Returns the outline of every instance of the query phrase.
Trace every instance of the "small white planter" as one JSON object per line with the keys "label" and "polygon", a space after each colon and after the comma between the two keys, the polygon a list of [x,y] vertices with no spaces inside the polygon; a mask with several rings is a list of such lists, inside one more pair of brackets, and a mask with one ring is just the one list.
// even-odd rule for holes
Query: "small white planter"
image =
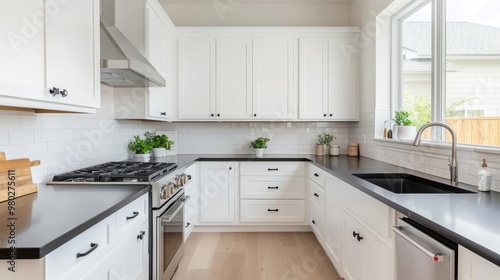
{"label": "small white planter", "polygon": [[340,152],[340,148],[339,145],[331,145],[329,150],[330,154],[330,156],[339,156]]}
{"label": "small white planter", "polygon": [[254,149],[255,155],[258,159],[259,158],[263,157],[263,154],[265,150],[266,149],[262,148],[260,149]]}
{"label": "small white planter", "polygon": [[168,151],[164,148],[153,148],[152,151],[154,157],[165,157],[167,152]]}
{"label": "small white planter", "polygon": [[151,155],[149,154],[151,153],[146,153],[148,154],[134,154],[134,158],[145,160],[149,160]]}
{"label": "small white planter", "polygon": [[398,126],[397,132],[397,136],[399,140],[414,140],[414,139],[416,135],[416,126]]}

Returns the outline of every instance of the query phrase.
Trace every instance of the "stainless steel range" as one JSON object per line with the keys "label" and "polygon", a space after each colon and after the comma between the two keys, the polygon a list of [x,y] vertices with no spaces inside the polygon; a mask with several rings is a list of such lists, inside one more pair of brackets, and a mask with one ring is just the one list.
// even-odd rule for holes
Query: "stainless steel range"
{"label": "stainless steel range", "polygon": [[142,186],[151,185],[150,235],[150,278],[156,280],[169,280],[174,273],[184,253],[183,236],[183,206],[189,198],[185,196],[183,187],[192,177],[184,173],[184,169],[178,169],[176,163],[119,161],[105,163],[69,172],[54,176],[53,181],[47,185],[121,185],[125,184]]}

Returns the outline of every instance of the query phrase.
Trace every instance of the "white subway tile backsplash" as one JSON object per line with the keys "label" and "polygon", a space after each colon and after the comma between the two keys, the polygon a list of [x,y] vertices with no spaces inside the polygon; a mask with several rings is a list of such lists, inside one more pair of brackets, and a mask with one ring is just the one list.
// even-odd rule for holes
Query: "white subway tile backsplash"
{"label": "white subway tile backsplash", "polygon": [[21,156],[24,157],[28,157],[31,159],[37,159],[33,157],[35,157],[43,155],[47,155],[48,147],[47,143],[34,143],[30,144],[23,144],[21,150]]}
{"label": "white subway tile backsplash", "polygon": [[9,131],[7,130],[0,130],[0,147],[1,145],[5,145],[9,144]]}
{"label": "white subway tile backsplash", "polygon": [[20,129],[21,127],[21,116],[19,115],[14,115],[4,114],[6,113],[2,111],[2,114],[0,114],[0,129]]}
{"label": "white subway tile backsplash", "polygon": [[20,144],[33,143],[34,141],[34,131],[32,130],[9,130],[9,143],[12,144]]}

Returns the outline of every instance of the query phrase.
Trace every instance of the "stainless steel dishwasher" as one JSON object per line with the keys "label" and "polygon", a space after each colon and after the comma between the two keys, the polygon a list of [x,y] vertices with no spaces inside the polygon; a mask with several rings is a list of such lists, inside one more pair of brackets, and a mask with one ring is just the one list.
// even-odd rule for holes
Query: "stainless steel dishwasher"
{"label": "stainless steel dishwasher", "polygon": [[456,280],[457,256],[457,244],[424,227],[416,222],[408,218],[399,218],[393,230],[396,234],[395,242],[396,250],[396,280]]}

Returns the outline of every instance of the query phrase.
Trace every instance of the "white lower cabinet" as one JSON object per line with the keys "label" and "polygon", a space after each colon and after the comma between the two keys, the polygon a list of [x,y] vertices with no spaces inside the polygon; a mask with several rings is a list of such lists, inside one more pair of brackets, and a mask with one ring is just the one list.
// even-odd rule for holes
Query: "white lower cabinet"
{"label": "white lower cabinet", "polygon": [[394,222],[395,211],[386,205],[367,195],[345,182],[309,163],[308,169],[309,183],[309,201],[311,206],[309,216],[311,228],[339,274],[346,280],[365,280],[369,279],[380,280],[390,280],[393,276],[393,249],[392,234],[390,228]]}
{"label": "white lower cabinet", "polygon": [[233,162],[201,162],[200,167],[200,223],[231,223],[235,221],[235,168],[236,164]]}
{"label": "white lower cabinet", "polygon": [[[27,279],[40,280],[103,280],[124,279],[145,280],[149,279],[149,252],[148,248],[149,234],[148,213],[137,213],[139,208],[148,207],[148,193],[130,203],[56,249],[41,259],[35,260],[16,260],[16,266],[20,271],[9,275],[8,280],[23,280]],[[127,213],[131,210],[134,218],[128,219],[129,223],[120,223],[121,218],[120,213]],[[0,263],[0,269],[7,269]],[[1,271],[0,278],[5,274]]]}
{"label": "white lower cabinet", "polygon": [[348,280],[374,279],[372,280],[391,279],[391,248],[385,244],[380,240],[357,219],[353,214],[343,209],[342,220],[344,231],[344,251],[343,258],[344,278]]}
{"label": "white lower cabinet", "polygon": [[458,280],[500,280],[500,267],[485,259],[481,257],[469,250],[459,245],[458,256]]}

